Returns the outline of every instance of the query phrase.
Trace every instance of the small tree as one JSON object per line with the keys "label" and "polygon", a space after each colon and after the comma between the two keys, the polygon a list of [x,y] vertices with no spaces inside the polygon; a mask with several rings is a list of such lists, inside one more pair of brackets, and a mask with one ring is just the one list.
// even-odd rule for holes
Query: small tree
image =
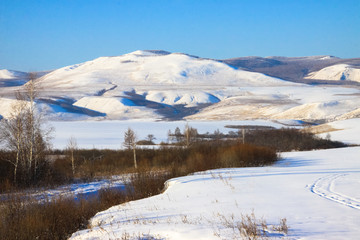
{"label": "small tree", "polygon": [[137,138],[135,132],[129,127],[125,133],[124,134],[124,141],[123,145],[129,150],[133,150],[134,162],[134,167],[137,168],[136,153],[136,140]]}
{"label": "small tree", "polygon": [[149,143],[154,144],[153,140],[154,141],[156,139],[153,134],[148,134],[146,138],[146,139]]}
{"label": "small tree", "polygon": [[183,135],[181,133],[181,131],[179,127],[176,127],[174,134],[175,136],[176,142],[180,143],[181,141],[182,143]]}
{"label": "small tree", "polygon": [[74,137],[70,137],[70,139],[68,141],[67,147],[67,151],[68,151],[71,162],[72,168],[72,173],[74,177],[75,175],[75,153],[78,147],[77,146],[77,142],[75,138]]}

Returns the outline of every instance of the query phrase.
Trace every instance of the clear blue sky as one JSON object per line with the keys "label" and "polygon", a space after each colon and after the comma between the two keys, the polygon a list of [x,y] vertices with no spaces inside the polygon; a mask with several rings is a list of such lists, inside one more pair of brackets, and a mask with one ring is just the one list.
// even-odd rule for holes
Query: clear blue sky
{"label": "clear blue sky", "polygon": [[28,71],[48,70],[86,61],[102,56],[120,55],[141,49],[161,49],[173,52],[182,52],[204,57],[221,59],[244,56],[288,56],[333,55],[344,58],[360,57],[360,0],[192,0],[0,0],[0,68]]}

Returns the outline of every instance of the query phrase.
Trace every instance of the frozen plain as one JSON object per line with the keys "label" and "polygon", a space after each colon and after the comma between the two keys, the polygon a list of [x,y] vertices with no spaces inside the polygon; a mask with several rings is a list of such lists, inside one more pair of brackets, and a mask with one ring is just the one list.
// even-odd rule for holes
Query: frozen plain
{"label": "frozen plain", "polygon": [[[125,236],[136,239],[140,238],[145,239],[238,239],[241,235],[225,222],[230,220],[235,224],[241,220],[241,215],[255,213],[257,218],[264,218],[267,222],[269,230],[268,235],[270,239],[284,238],[289,239],[357,239],[360,233],[358,226],[360,222],[360,147],[347,148],[301,152],[294,152],[282,153],[282,160],[273,166],[254,168],[221,169],[198,173],[168,181],[166,191],[160,195],[116,206],[98,214],[90,221],[90,228],[73,234],[71,239],[120,239]],[[336,140],[349,139],[349,135],[359,136],[359,119],[353,119],[334,123],[340,130],[333,133]],[[270,226],[278,224],[280,218],[286,218],[290,229],[287,235],[273,232]],[[354,137],[348,142],[355,143],[360,143],[360,138]]]}

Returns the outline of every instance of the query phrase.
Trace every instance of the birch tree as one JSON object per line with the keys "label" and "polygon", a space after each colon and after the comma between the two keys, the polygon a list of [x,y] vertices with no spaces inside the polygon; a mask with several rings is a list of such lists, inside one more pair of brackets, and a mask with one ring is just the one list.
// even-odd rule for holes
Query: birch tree
{"label": "birch tree", "polygon": [[23,139],[25,122],[24,112],[26,108],[26,102],[22,100],[19,100],[12,104],[9,120],[5,119],[1,119],[0,130],[0,138],[3,143],[7,149],[13,152],[15,156],[11,158],[6,160],[13,165],[14,169],[13,175],[13,180],[16,185],[17,179],[18,170],[21,166],[19,165],[24,165],[22,161],[24,157],[24,137]]}
{"label": "birch tree", "polygon": [[73,176],[75,176],[75,153],[78,147],[77,146],[77,142],[75,138],[74,137],[70,137],[69,141],[68,139],[67,149],[71,161],[72,171]]}
{"label": "birch tree", "polygon": [[19,172],[20,170],[23,182],[28,184],[32,181],[36,181],[39,173],[39,168],[45,166],[45,152],[49,144],[50,134],[53,130],[51,128],[45,129],[43,125],[44,123],[41,114],[35,111],[35,101],[37,96],[36,75],[30,74],[29,80],[25,87],[15,93],[16,100],[11,109],[11,113],[9,117],[0,121],[0,135],[3,145],[5,145],[9,151],[14,152],[14,157],[6,161],[10,162],[14,167],[14,183],[17,184],[19,180],[18,179]]}

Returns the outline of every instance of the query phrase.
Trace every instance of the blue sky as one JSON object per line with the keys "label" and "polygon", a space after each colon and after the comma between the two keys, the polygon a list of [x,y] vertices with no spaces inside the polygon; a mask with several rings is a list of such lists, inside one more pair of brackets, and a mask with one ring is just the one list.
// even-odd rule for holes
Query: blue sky
{"label": "blue sky", "polygon": [[354,0],[195,0],[23,0],[0,0],[0,68],[27,71],[48,70],[86,61],[102,56],[120,55],[141,49],[161,49],[173,52],[182,52],[204,57],[221,59],[244,56],[288,56],[333,55],[344,58],[360,57],[360,0]]}

